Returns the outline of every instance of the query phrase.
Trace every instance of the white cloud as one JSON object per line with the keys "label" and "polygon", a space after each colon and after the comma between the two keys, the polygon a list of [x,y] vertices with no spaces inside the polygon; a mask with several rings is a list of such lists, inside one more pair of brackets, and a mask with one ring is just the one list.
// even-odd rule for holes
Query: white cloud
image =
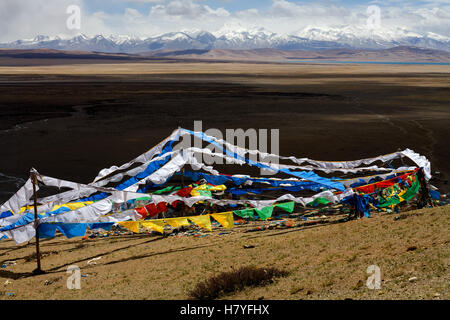
{"label": "white cloud", "polygon": [[164,0],[121,0],[122,2],[129,3],[162,3],[166,1]]}
{"label": "white cloud", "polygon": [[[238,25],[244,27],[263,27],[276,33],[291,33],[308,26],[353,25],[365,25],[367,19],[366,6],[359,5],[350,7],[342,5],[339,1],[327,2],[314,2],[299,4],[286,0],[273,0],[269,6],[231,12],[223,8],[212,8],[206,1],[184,0],[115,0],[126,4],[126,8],[121,12],[113,14],[100,11],[88,14],[83,9],[87,0],[0,0],[0,41],[10,41],[22,38],[31,38],[39,34],[52,35],[70,35],[81,32],[89,35],[102,34],[126,34],[144,37],[157,35],[167,32],[194,29],[214,32],[226,25]],[[442,0],[431,0],[420,7],[410,1],[372,1],[381,7],[381,27],[392,28],[399,27],[422,32],[427,31],[450,36],[450,5]],[[81,31],[71,31],[66,29],[66,7],[72,4],[77,4],[82,8]],[[143,5],[132,5],[146,3],[147,12],[142,11]]]}
{"label": "white cloud", "polygon": [[132,8],[127,8],[126,7],[124,16],[126,20],[129,20],[140,19],[144,16],[137,10]]}
{"label": "white cloud", "polygon": [[283,0],[274,0],[272,6],[270,10],[270,13],[275,16],[282,17],[294,17],[301,11],[301,7],[293,3]]}
{"label": "white cloud", "polygon": [[207,5],[202,5],[195,2],[191,0],[174,0],[164,4],[157,5],[152,8],[150,12],[150,16],[161,18],[168,16],[172,16],[183,17],[189,19],[196,19],[206,17],[224,17],[229,16],[229,12],[223,8],[219,8],[215,10],[211,8]]}

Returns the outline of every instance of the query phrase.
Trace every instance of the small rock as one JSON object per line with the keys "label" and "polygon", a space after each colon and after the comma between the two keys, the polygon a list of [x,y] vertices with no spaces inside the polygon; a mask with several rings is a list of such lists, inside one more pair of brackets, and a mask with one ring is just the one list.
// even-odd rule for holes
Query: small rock
{"label": "small rock", "polygon": [[439,293],[435,293],[434,296],[435,297],[440,297],[440,294]]}
{"label": "small rock", "polygon": [[255,245],[245,245],[242,247],[246,249],[251,248],[255,248]]}
{"label": "small rock", "polygon": [[88,261],[87,262],[88,265],[95,265],[96,263],[95,261],[100,259],[103,257],[99,256],[101,257],[97,257],[92,259]]}
{"label": "small rock", "polygon": [[419,279],[416,277],[412,277],[408,279],[409,282],[413,282]]}
{"label": "small rock", "polygon": [[57,278],[50,279],[45,281],[44,284],[45,285],[47,286],[48,285],[54,284],[53,283],[61,280],[63,278],[61,277],[55,277]]}

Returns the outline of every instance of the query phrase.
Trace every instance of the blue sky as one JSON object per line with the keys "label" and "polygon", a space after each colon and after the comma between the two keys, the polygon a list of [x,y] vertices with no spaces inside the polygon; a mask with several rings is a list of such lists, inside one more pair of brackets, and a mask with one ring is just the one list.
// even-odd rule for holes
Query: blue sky
{"label": "blue sky", "polygon": [[[124,0],[110,0],[106,6],[104,0],[94,0],[86,3],[86,9],[90,12],[100,11],[102,10],[109,13],[119,13],[130,7],[137,9],[142,12],[149,11],[152,6],[159,3],[163,3],[165,1],[157,2],[134,1],[132,0],[128,1]],[[245,1],[233,0],[206,0],[197,2],[205,4],[215,9],[222,7],[231,12],[250,9],[253,8],[257,8],[261,9],[265,7],[269,7],[272,1],[268,0],[249,0]],[[351,3],[356,1],[347,1]],[[300,1],[292,1],[297,3]]]}
{"label": "blue sky", "polygon": [[[299,1],[291,0],[138,0],[0,0],[0,41],[12,41],[17,39],[32,38],[38,34],[67,37],[82,33],[89,35],[103,34],[128,35],[139,37],[155,36],[168,32],[184,30],[204,30],[212,32],[243,28],[263,28],[273,32],[295,34],[306,27],[326,28],[336,26],[348,26],[363,28],[368,18],[367,9],[371,4],[380,7],[381,19],[380,29],[384,32],[400,28],[419,33],[431,32],[450,37],[450,0],[423,0],[419,1],[401,0],[374,0],[370,1],[342,0]],[[68,30],[66,22],[68,18],[67,7],[74,4],[81,8],[81,28],[76,30]]]}

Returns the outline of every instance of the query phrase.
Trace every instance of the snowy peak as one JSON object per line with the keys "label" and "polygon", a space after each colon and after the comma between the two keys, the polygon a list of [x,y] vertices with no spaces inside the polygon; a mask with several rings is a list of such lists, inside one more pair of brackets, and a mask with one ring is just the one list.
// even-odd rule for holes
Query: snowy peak
{"label": "snowy peak", "polygon": [[340,26],[336,27],[325,28],[313,27],[307,27],[295,33],[299,36],[310,40],[323,41],[330,41],[339,43],[353,48],[372,49],[376,49],[389,48],[394,46],[403,45],[407,46],[410,45],[423,46],[427,48],[440,49],[448,50],[450,47],[450,38],[431,33],[421,34],[399,27],[389,29],[380,27],[380,28],[371,29],[364,26]]}
{"label": "snowy peak", "polygon": [[245,38],[249,39],[260,38],[268,38],[276,34],[261,27],[245,28],[239,25],[234,27],[232,26],[226,25],[212,34],[217,38],[223,38],[230,39],[237,38],[241,39]]}

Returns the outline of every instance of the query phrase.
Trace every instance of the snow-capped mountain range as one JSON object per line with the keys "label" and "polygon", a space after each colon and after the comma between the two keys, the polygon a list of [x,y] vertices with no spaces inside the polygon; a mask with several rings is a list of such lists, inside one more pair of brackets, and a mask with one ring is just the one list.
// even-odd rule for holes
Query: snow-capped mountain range
{"label": "snow-capped mountain range", "polygon": [[364,27],[348,26],[342,26],[330,28],[316,27],[307,27],[291,34],[278,34],[262,28],[231,28],[226,26],[216,32],[198,31],[184,31],[167,33],[162,35],[146,38],[140,38],[128,36],[108,36],[98,35],[91,37],[81,34],[71,38],[50,37],[39,35],[33,39],[16,41],[7,43],[0,43],[0,48],[21,49],[35,49],[44,48],[62,50],[90,51],[112,53],[139,53],[158,50],[221,49],[248,49],[269,48],[285,50],[314,50],[339,48],[358,49],[385,49],[400,46],[411,46],[450,51],[450,38],[430,32],[424,33],[413,32],[402,28],[370,30]]}

